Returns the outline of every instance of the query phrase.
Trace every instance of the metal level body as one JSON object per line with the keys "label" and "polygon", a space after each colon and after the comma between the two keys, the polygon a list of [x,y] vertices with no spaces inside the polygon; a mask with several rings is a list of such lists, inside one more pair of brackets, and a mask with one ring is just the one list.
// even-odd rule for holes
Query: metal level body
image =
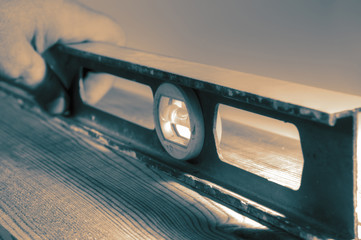
{"label": "metal level body", "polygon": [[[96,129],[115,141],[120,141],[161,162],[177,170],[195,176],[185,180],[188,184],[262,220],[275,225],[303,238],[323,238],[350,239],[357,238],[357,229],[359,221],[356,211],[357,200],[357,138],[359,115],[361,108],[361,97],[354,96],[272,79],[246,74],[229,70],[175,59],[99,43],[87,43],[76,45],[59,45],[50,50],[50,55],[54,56],[52,66],[64,83],[72,92],[72,118]],[[109,73],[150,86],[154,94],[160,83],[168,82],[192,89],[196,93],[203,112],[205,132],[205,140],[203,149],[197,158],[187,162],[181,162],[171,158],[163,149],[154,130],[150,130],[83,104],[80,99],[78,82],[84,73],[89,70]],[[294,124],[299,130],[304,160],[304,165],[300,189],[295,191],[221,161],[218,155],[214,134],[215,115],[219,104],[223,104]],[[213,183],[251,200],[246,202],[202,180]],[[66,71],[59,72],[54,59],[59,59],[59,66]]]}

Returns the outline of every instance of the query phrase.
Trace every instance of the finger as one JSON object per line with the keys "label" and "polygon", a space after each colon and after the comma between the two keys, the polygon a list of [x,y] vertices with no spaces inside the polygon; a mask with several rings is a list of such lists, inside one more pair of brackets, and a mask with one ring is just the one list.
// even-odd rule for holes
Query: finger
{"label": "finger", "polygon": [[1,75],[33,93],[35,99],[42,108],[51,113],[56,114],[64,113],[68,107],[69,98],[60,82],[52,72],[48,71],[45,63],[43,59],[32,47],[26,40],[23,41],[19,40],[8,46],[10,47],[2,54],[4,54],[0,62],[0,69]]}
{"label": "finger", "polygon": [[114,21],[108,17],[102,14],[88,8],[80,4],[69,1],[65,1],[61,24],[60,28],[62,33],[60,41],[64,43],[70,43],[87,41],[91,41],[106,42],[115,44],[121,46],[125,44],[125,38],[124,33],[121,27]]}
{"label": "finger", "polygon": [[34,96],[34,99],[38,102],[39,106],[51,114],[67,114],[69,108],[70,98],[66,90],[62,84],[60,80],[54,72],[53,73],[48,66],[46,76],[44,80],[41,84],[31,91]]}
{"label": "finger", "polygon": [[101,73],[88,73],[85,79],[86,80],[81,81],[82,86],[80,88],[80,93],[83,101],[89,105],[93,105],[100,101],[112,87],[114,82],[115,77],[109,74]]}
{"label": "finger", "polygon": [[7,49],[2,52],[2,56],[0,62],[0,74],[4,77],[11,80],[15,81],[22,86],[31,89],[35,88],[44,78],[46,70],[46,65],[43,59],[32,47],[26,40],[16,39],[15,38],[15,42],[7,45]]}
{"label": "finger", "polygon": [[30,59],[30,64],[28,66],[19,64],[23,66],[27,66],[21,71],[21,75],[18,79],[18,83],[20,81],[22,85],[29,89],[33,94],[35,99],[41,108],[52,114],[60,114],[64,113],[68,110],[69,102],[69,97],[65,89],[61,83],[60,79],[55,75],[45,63],[43,57],[36,52],[30,44],[25,44],[23,53],[24,55],[23,59],[27,58]]}

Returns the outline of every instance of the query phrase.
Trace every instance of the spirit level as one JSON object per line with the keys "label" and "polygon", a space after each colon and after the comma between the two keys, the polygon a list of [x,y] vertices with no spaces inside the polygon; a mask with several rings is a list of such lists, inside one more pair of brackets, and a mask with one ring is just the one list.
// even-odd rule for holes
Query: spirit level
{"label": "spirit level", "polygon": [[167,152],[173,157],[180,160],[188,160],[198,156],[203,146],[204,138],[204,128],[202,112],[196,96],[191,89],[184,89],[168,83],[164,83],[158,87],[155,94],[154,115],[156,126],[156,131],[161,143]]}
{"label": "spirit level", "polygon": [[[357,239],[359,217],[356,210],[360,200],[358,196],[358,158],[361,97],[354,96],[238,72],[170,58],[99,43],[86,43],[65,46],[59,45],[50,50],[46,55],[51,67],[65,86],[70,86],[72,118],[103,133],[111,139],[122,142],[174,169],[173,174],[190,185],[224,202],[261,220],[284,229],[300,237],[308,239],[323,238]],[[217,150],[221,141],[220,118],[217,110],[220,104],[293,124],[298,129],[303,157],[303,170],[299,188],[291,189],[271,181],[266,178],[221,160]],[[145,128],[105,112],[83,103],[79,94],[79,80],[89,71],[108,73],[149,86],[154,94],[154,110],[155,130]],[[272,160],[283,162],[276,157]]]}

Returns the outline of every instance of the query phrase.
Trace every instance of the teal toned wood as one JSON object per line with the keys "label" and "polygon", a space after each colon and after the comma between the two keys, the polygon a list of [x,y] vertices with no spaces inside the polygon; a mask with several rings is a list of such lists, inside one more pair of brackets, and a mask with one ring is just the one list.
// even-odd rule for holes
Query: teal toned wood
{"label": "teal toned wood", "polygon": [[5,239],[11,235],[19,239],[290,239],[290,236],[278,231],[269,229],[239,214],[184,186],[162,172],[149,168],[143,163],[131,157],[106,147],[74,131],[58,119],[50,117],[38,111],[36,107],[31,107],[0,91],[0,214],[1,236]]}

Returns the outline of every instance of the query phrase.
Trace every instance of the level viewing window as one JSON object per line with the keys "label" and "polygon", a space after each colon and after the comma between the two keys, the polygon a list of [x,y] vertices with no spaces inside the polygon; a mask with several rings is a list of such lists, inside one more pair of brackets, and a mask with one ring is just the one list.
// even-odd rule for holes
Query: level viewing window
{"label": "level viewing window", "polygon": [[[89,72],[84,79],[80,79],[80,84],[79,82],[81,97],[83,102],[91,106],[113,115],[121,118],[149,129],[154,129],[153,108],[153,94],[151,89],[149,86],[108,74],[100,73],[102,74]],[[91,92],[93,96],[89,96],[88,92]],[[88,89],[90,88],[96,88],[96,90]]]}
{"label": "level viewing window", "polygon": [[220,104],[218,107],[217,119],[215,125],[215,134],[217,145],[217,149],[220,159],[225,162],[283,186],[294,190],[298,190],[300,186],[304,162],[298,129],[292,124],[246,111]]}

